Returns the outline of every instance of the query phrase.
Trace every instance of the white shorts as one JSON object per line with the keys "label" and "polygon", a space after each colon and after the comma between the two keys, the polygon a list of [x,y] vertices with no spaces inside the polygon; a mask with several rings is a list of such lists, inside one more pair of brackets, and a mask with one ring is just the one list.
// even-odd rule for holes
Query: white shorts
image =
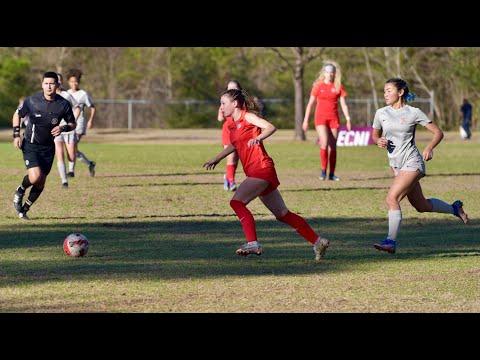
{"label": "white shorts", "polygon": [[77,133],[76,135],[75,131],[70,131],[68,132],[63,132],[59,135],[54,138],[54,142],[59,143],[63,142],[64,143],[68,143],[68,144],[77,142],[78,140]]}
{"label": "white shorts", "polygon": [[417,170],[423,175],[421,176],[425,176],[426,172],[425,164],[422,158],[415,157],[408,160],[400,167],[396,167],[392,166],[392,169],[396,177],[399,173],[399,171],[417,171]]}

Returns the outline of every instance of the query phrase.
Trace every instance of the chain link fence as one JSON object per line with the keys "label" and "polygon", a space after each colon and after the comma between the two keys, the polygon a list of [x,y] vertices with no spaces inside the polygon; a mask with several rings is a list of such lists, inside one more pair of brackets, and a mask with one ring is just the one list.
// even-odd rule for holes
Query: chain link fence
{"label": "chain link fence", "polygon": [[[160,101],[124,99],[95,99],[96,111],[95,128],[122,128],[126,129],[151,128],[213,128],[219,126],[217,118],[219,102],[211,100],[181,100],[164,102]],[[264,106],[264,117],[280,128],[294,128],[294,100],[269,98],[271,99],[262,99]],[[374,99],[347,98],[346,101],[352,121],[352,125],[359,126],[371,126],[376,109]],[[419,108],[432,119],[434,111],[434,98],[418,98],[409,105]],[[339,105],[339,112],[342,123],[345,119]]]}

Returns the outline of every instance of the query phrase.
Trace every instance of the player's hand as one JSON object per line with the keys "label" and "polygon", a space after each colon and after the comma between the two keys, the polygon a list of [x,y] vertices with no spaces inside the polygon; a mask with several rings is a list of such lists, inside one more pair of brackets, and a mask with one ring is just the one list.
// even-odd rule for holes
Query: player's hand
{"label": "player's hand", "polygon": [[260,140],[256,138],[252,139],[250,139],[247,144],[248,147],[251,147],[257,145],[261,143],[261,140]]}
{"label": "player's hand", "polygon": [[306,122],[304,121],[302,125],[302,128],[304,132],[307,132],[308,130],[308,122]]}
{"label": "player's hand", "polygon": [[380,137],[382,138],[379,138],[377,142],[377,146],[381,148],[387,148],[388,141],[387,140],[385,137]]}
{"label": "player's hand", "polygon": [[428,161],[432,159],[433,157],[433,150],[427,147],[427,148],[424,149],[423,154],[423,159],[426,161]]}
{"label": "player's hand", "polygon": [[215,159],[212,159],[203,164],[203,167],[207,169],[205,170],[213,170],[216,166],[218,163],[219,162]]}
{"label": "player's hand", "polygon": [[60,126],[58,126],[54,127],[51,131],[51,133],[53,136],[57,136],[60,135],[61,131]]}
{"label": "player's hand", "polygon": [[22,144],[22,139],[19,137],[17,137],[13,139],[13,144],[15,148],[20,149]]}
{"label": "player's hand", "polygon": [[87,129],[91,129],[93,127],[93,123],[90,119],[87,123]]}
{"label": "player's hand", "polygon": [[351,122],[349,119],[346,123],[347,130],[350,131],[351,131],[352,125],[351,127]]}

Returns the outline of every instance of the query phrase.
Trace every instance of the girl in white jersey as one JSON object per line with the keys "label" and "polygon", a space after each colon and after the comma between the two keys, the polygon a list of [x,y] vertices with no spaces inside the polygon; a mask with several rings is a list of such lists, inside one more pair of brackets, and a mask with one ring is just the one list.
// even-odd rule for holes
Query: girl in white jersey
{"label": "girl in white jersey", "polygon": [[[75,144],[76,158],[80,160],[89,166],[90,176],[94,176],[96,163],[88,159],[86,155],[78,150],[78,144],[81,140],[82,136],[86,134],[86,130],[91,128],[93,125],[93,120],[95,116],[95,106],[89,94],[84,90],[79,88],[82,72],[77,69],[70,69],[67,75],[67,78],[70,89],[68,91],[69,94],[73,96],[80,108],[80,114],[77,119],[77,126],[75,130],[77,135],[77,140]],[[74,178],[74,170],[75,162],[69,162],[69,176]],[[87,123],[85,121],[84,110],[86,106],[90,108],[90,116]]]}
{"label": "girl in white jersey", "polygon": [[[433,156],[433,150],[443,138],[443,133],[420,109],[409,106],[405,103],[414,99],[415,95],[410,93],[406,82],[398,78],[391,78],[384,85],[384,96],[387,106],[377,110],[373,124],[372,138],[379,147],[387,149],[389,162],[395,177],[386,198],[388,209],[389,229],[387,238],[380,243],[374,244],[376,249],[390,253],[395,253],[397,236],[402,218],[400,201],[406,196],[414,208],[419,212],[435,212],[452,214],[458,217],[466,224],[469,218],[463,209],[463,204],[459,199],[450,204],[435,198],[425,199],[419,180],[425,176],[425,161],[431,160]],[[421,155],[415,144],[415,129],[417,124],[424,126],[433,134],[433,138]]]}
{"label": "girl in white jersey", "polygon": [[[63,188],[68,188],[67,172],[66,171],[64,157],[64,146],[67,151],[67,157],[70,163],[75,162],[76,157],[75,152],[76,134],[75,129],[68,132],[63,132],[54,139],[55,145],[55,154],[57,158],[57,166]],[[76,100],[67,91],[63,89],[63,76],[59,73],[57,73],[59,82],[59,86],[56,91],[59,95],[68,100],[72,107],[75,118],[76,120],[80,113],[80,109],[77,105]]]}

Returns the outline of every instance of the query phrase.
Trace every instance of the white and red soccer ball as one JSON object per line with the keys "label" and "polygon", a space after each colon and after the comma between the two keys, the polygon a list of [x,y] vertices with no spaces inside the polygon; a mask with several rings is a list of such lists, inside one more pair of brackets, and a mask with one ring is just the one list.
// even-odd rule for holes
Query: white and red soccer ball
{"label": "white and red soccer ball", "polygon": [[72,233],[65,238],[63,244],[63,249],[66,255],[74,257],[81,257],[86,255],[88,251],[89,246],[89,242],[85,235],[78,233]]}

